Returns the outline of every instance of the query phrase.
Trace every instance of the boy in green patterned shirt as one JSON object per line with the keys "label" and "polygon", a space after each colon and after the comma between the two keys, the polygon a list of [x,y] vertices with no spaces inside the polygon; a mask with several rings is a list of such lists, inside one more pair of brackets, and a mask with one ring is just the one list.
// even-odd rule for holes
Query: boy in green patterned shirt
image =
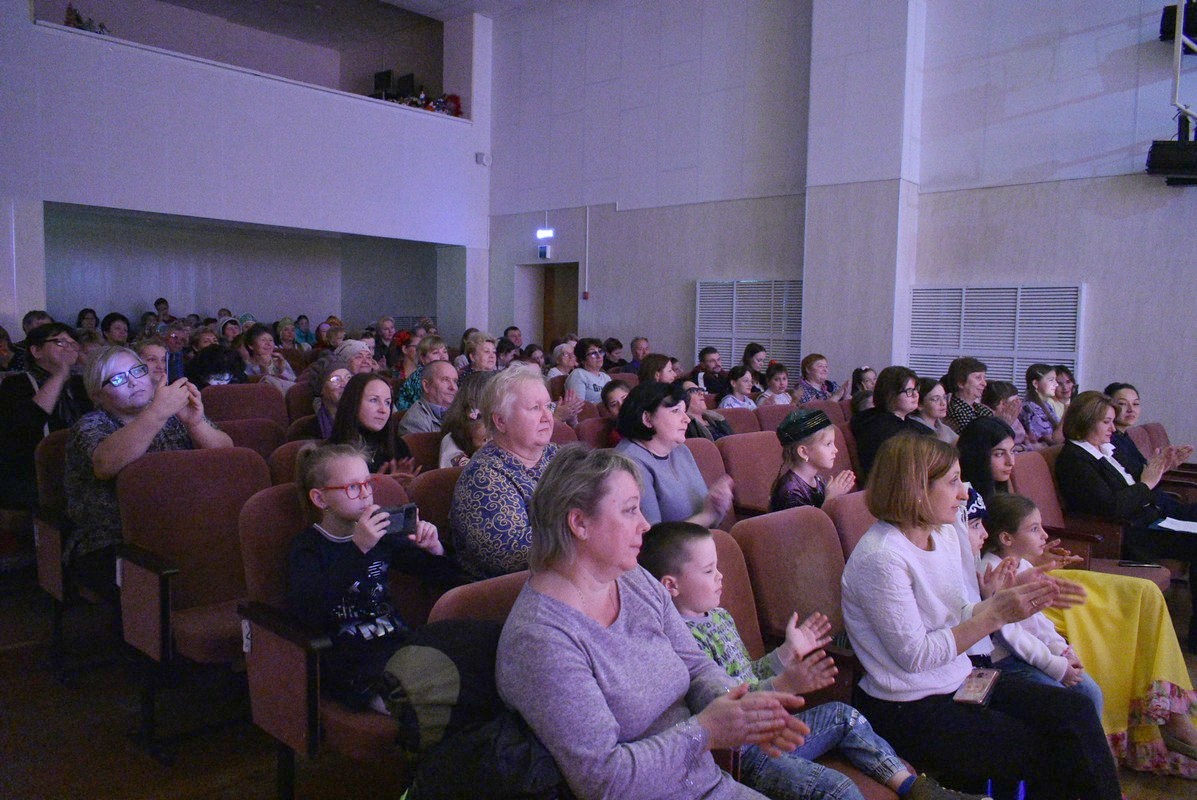
{"label": "boy in green patterned shirt", "polygon": [[[831,685],[837,668],[822,648],[830,642],[828,618],[817,612],[800,624],[795,613],[788,622],[785,643],[761,659],[750,660],[731,614],[719,605],[722,589],[715,544],[709,529],[684,521],[655,524],[645,535],[638,562],[663,584],[700,647],[733,677],[756,688],[802,694]],[[803,746],[772,759],[753,744],[742,747],[740,781],[775,800],[810,800],[823,797],[863,800],[863,795],[848,777],[813,761],[834,748],[868,776],[894,790],[904,800],[980,798],[943,788],[930,777],[912,775],[887,742],[876,734],[860,712],[845,704],[832,701],[797,713],[810,730]]]}

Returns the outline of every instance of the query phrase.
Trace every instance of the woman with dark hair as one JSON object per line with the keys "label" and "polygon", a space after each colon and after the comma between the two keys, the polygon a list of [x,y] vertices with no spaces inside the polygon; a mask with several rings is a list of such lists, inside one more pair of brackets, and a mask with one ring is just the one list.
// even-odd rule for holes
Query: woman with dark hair
{"label": "woman with dark hair", "polygon": [[788,371],[785,365],[780,362],[774,362],[767,367],[766,376],[767,389],[755,399],[758,407],[772,404],[793,405],[795,401],[793,396],[789,389],[789,382]]}
{"label": "woman with dark hair", "polygon": [[955,444],[959,435],[944,423],[947,411],[947,399],[944,387],[937,379],[924,377],[919,379],[918,385],[919,393],[919,404],[917,409],[908,415],[907,419],[924,425],[938,438],[948,444]]}
{"label": "woman with dark hair", "polygon": [[392,475],[406,486],[419,470],[415,467],[410,451],[398,432],[397,419],[392,410],[392,393],[389,381],[380,373],[371,372],[354,375],[344,387],[334,420],[329,443],[353,445],[367,453],[371,473]]}
{"label": "woman with dark hair", "polygon": [[861,472],[858,482],[863,485],[867,479],[874,459],[881,445],[891,437],[904,433],[919,435],[932,435],[932,431],[924,425],[908,419],[908,415],[918,407],[918,378],[915,372],[904,366],[891,366],[882,370],[877,379],[874,391],[874,407],[853,416],[849,423],[857,445],[857,451]]}
{"label": "woman with dark hair", "polygon": [[963,480],[969,482],[986,501],[996,492],[1003,493],[1008,491],[1008,482],[1014,466],[1014,431],[1001,419],[990,417],[975,420],[961,432],[956,444],[959,454]]}
{"label": "woman with dark hair", "polygon": [[951,392],[946,423],[959,433],[975,418],[992,416],[993,412],[980,401],[987,384],[987,365],[975,358],[966,356],[953,360],[945,377],[945,388]]}
{"label": "woman with dark hair", "polygon": [[1115,430],[1110,440],[1114,448],[1114,457],[1137,481],[1147,464],[1147,459],[1128,434],[1128,430],[1136,424],[1141,415],[1141,401],[1137,388],[1128,383],[1115,382],[1105,386],[1104,394],[1113,400],[1115,410]]}
{"label": "woman with dark hair", "polygon": [[670,357],[660,353],[652,353],[645,356],[641,363],[638,373],[639,383],[659,382],[668,384],[680,377],[673,368]]}
{"label": "woman with dark hair", "polygon": [[76,331],[87,330],[97,330],[99,322],[97,312],[91,308],[83,308],[78,312],[75,325]]}
{"label": "woman with dark hair", "polygon": [[1029,450],[1042,449],[1048,445],[1044,443],[1032,443],[1028,441],[1027,433],[1020,420],[1023,403],[1016,386],[1010,381],[988,381],[981,400],[982,405],[992,411],[994,416],[1003,420],[1015,433],[1015,453],[1024,452]]}
{"label": "woman with dark hair", "polygon": [[603,341],[603,348],[605,353],[602,368],[604,372],[610,373],[619,371],[629,363],[622,356],[623,343],[618,339],[614,337],[609,337]]}
{"label": "woman with dark hair", "polygon": [[522,352],[521,356],[524,361],[536,365],[543,373],[545,366],[545,350],[538,344],[532,343],[525,346]]}
{"label": "woman with dark hair", "polygon": [[245,347],[248,355],[245,372],[247,376],[258,376],[263,381],[273,386],[285,395],[286,391],[296,383],[296,377],[294,371],[277,346],[273,334],[268,325],[256,323],[249,329],[244,338]]}
{"label": "woman with dark hair", "polygon": [[751,342],[744,349],[741,364],[750,370],[753,379],[752,392],[763,392],[767,386],[767,381],[765,375],[769,362],[769,356],[767,350],[761,343]]}
{"label": "woman with dark hair", "polygon": [[686,520],[710,527],[716,525],[732,507],[731,480],[725,476],[708,489],[691,452],[684,444],[687,430],[691,420],[687,413],[688,394],[680,387],[657,382],[641,383],[632,390],[621,406],[617,428],[623,439],[614,449],[637,463],[644,490],[641,499],[641,510],[650,522]]}
{"label": "woman with dark hair", "polygon": [[680,379],[675,381],[672,388],[675,392],[680,387],[688,397],[686,409],[690,421],[686,429],[686,438],[703,438],[713,441],[734,434],[725,417],[714,410],[706,409],[706,392],[690,379]]}
{"label": "woman with dark hair", "polygon": [[128,341],[130,326],[128,318],[117,312],[110,312],[101,320],[100,330],[106,342],[113,345],[125,345]]}
{"label": "woman with dark hair", "polygon": [[565,391],[573,391],[584,401],[597,404],[601,402],[601,390],[612,378],[602,370],[604,354],[603,343],[597,338],[586,337],[579,340],[574,347],[574,353],[579,366],[568,374],[565,384]]}
{"label": "woman with dark hair", "polygon": [[870,366],[862,366],[853,370],[851,378],[851,385],[850,392],[851,396],[855,396],[858,392],[865,391],[873,392],[875,386],[877,374]]}
{"label": "woman with dark hair", "polygon": [[223,343],[218,342],[207,346],[198,352],[185,366],[185,376],[201,390],[210,385],[240,384],[246,382],[244,362],[235,350]]}

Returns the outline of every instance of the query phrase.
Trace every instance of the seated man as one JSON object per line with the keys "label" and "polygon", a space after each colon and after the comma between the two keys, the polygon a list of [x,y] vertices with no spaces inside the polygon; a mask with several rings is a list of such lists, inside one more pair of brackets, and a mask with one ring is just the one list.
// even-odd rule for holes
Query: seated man
{"label": "seated man", "polygon": [[730,389],[726,371],[722,368],[721,355],[715,347],[708,346],[701,349],[699,353],[699,363],[690,374],[689,378],[706,392],[718,395],[726,394]]}
{"label": "seated man", "polygon": [[425,366],[421,383],[423,396],[409,408],[399,423],[400,434],[441,431],[444,414],[458,392],[458,376],[456,368],[449,361],[437,361]]}

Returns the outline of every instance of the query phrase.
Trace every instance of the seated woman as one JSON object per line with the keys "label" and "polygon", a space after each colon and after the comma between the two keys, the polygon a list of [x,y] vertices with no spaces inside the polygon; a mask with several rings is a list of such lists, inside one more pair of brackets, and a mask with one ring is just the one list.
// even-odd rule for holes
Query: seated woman
{"label": "seated woman", "polygon": [[[1085,588],[1089,601],[1067,609],[1048,608],[1045,613],[1074,649],[1103,692],[1102,725],[1115,758],[1130,769],[1197,778],[1197,733],[1189,719],[1189,712],[1197,706],[1197,701],[1164,598],[1156,584],[1144,579],[1086,570],[1055,571],[1052,575],[1063,576]],[[976,420],[962,433],[958,443],[963,479],[971,483],[987,502],[1006,491],[1013,468],[1013,435],[1003,421],[990,418]],[[1049,542],[1046,550],[1059,553],[1058,542]]]}
{"label": "seated woman", "polygon": [[855,396],[858,392],[865,391],[871,392],[874,390],[877,374],[871,367],[865,366],[854,369],[851,378],[850,396]]}
{"label": "seated woman", "polygon": [[1045,448],[1047,443],[1031,443],[1028,439],[1026,431],[1020,420],[1022,401],[1013,382],[989,381],[982,395],[982,405],[990,409],[995,417],[1002,419],[1015,432],[1015,453]]}
{"label": "seated woman", "polygon": [[507,338],[500,338],[496,343],[496,368],[500,370],[506,368],[514,361],[521,356],[521,351],[519,346]]}
{"label": "seated woman", "polygon": [[14,364],[20,364],[15,359],[16,354],[11,337],[7,330],[0,326],[0,371],[8,371],[16,368]]}
{"label": "seated woman", "polygon": [[[1059,492],[1068,511],[1122,521],[1127,526],[1123,542],[1123,557],[1134,560],[1177,559],[1192,563],[1197,562],[1197,535],[1163,529],[1157,524],[1168,518],[1197,522],[1197,508],[1179,503],[1158,489],[1157,485],[1165,473],[1184,461],[1192,452],[1192,448],[1171,446],[1150,457],[1137,478],[1114,458],[1111,440],[1114,430],[1114,402],[1101,392],[1083,392],[1070,404],[1063,421],[1063,430],[1066,441],[1056,461],[1055,472]],[[1190,629],[1189,650],[1197,652],[1197,628],[1197,624]],[[1197,612],[1197,592],[1192,592],[1193,609]]]}
{"label": "seated woman", "polygon": [[307,345],[311,349],[316,343],[317,339],[315,333],[311,328],[310,321],[307,315],[301,314],[295,318],[295,325],[296,329],[295,334],[297,341]]}
{"label": "seated woman", "polygon": [[637,510],[641,500],[635,465],[613,451],[571,447],[548,469],[535,494],[530,577],[506,620],[496,658],[496,679],[501,697],[524,718],[552,755],[578,797],[672,797],[684,800],[763,797],[719,770],[708,751],[752,742],[771,754],[790,751],[799,744],[807,729],[789,713],[802,705],[795,696],[771,692],[748,692],[700,651],[662,586],[636,563],[642,536],[649,526]]}
{"label": "seated woman", "polygon": [[78,312],[75,327],[77,331],[88,330],[94,331],[98,330],[99,320],[97,313],[93,308],[83,308]]}
{"label": "seated woman", "polygon": [[327,441],[331,444],[348,444],[365,452],[371,473],[392,475],[406,487],[417,472],[410,451],[398,431],[396,416],[393,412],[390,382],[380,373],[360,373],[352,376],[344,387],[334,420],[332,434]]}
{"label": "seated woman", "polygon": [[347,444],[304,447],[297,459],[298,490],[310,525],[293,538],[288,564],[288,598],[291,609],[308,630],[326,632],[332,646],[321,654],[321,689],[353,709],[388,712],[380,696],[385,692],[383,676],[386,663],[404,641],[409,629],[389,597],[388,574],[392,568],[417,575],[443,591],[457,583],[434,524],[420,519],[411,535],[387,534],[388,513],[374,502],[372,477],[362,453]]}
{"label": "seated woman", "polygon": [[[1126,383],[1110,383],[1103,392],[1113,401],[1115,409],[1115,430],[1111,437],[1111,443],[1114,448],[1113,456],[1136,480],[1140,479],[1148,460],[1131,438],[1128,432],[1131,427],[1135,426],[1141,415],[1141,401],[1139,392],[1133,385]],[[1185,462],[1188,458],[1188,451],[1181,450],[1181,456]]]}
{"label": "seated woman", "polygon": [[992,779],[996,796],[1012,797],[1019,780],[1025,781],[1028,797],[1075,798],[1119,800],[1121,796],[1116,771],[1093,704],[1081,694],[1002,673],[984,705],[957,703],[953,697],[974,669],[967,651],[1006,624],[1026,618],[1059,596],[1057,587],[1048,580],[1031,580],[992,593],[980,602],[976,575],[965,532],[957,529],[961,505],[968,496],[954,448],[930,436],[896,436],[882,445],[866,493],[867,508],[878,519],[852,552],[841,579],[843,611],[847,632],[867,674],[860,682],[856,705],[903,757],[935,773],[946,787],[979,792]]}
{"label": "seated woman", "polygon": [[571,371],[565,382],[565,391],[572,390],[586,402],[600,403],[602,389],[612,378],[601,370],[604,356],[602,342],[595,338],[586,337],[579,340],[573,349],[579,367]]}
{"label": "seated woman", "polygon": [[281,352],[277,349],[273,334],[269,326],[259,323],[253,325],[245,335],[244,340],[248,356],[246,363],[246,376],[259,376],[262,382],[271,385],[285,395],[288,389],[296,383],[296,374]]}
{"label": "seated woman", "polygon": [[481,416],[492,438],[472,456],[454,490],[450,515],[453,548],[465,573],[473,579],[482,579],[525,569],[532,539],[528,518],[528,502],[537,483],[557,452],[557,445],[551,442],[554,420],[547,386],[537,370],[516,365],[489,378],[482,396]]}
{"label": "seated woman", "polygon": [[1037,363],[1029,366],[1025,373],[1026,391],[1019,419],[1026,433],[1027,442],[1033,446],[1047,446],[1063,443],[1063,437],[1060,422],[1050,401],[1054,396],[1057,386],[1056,370],[1048,364]]}
{"label": "seated woman", "polygon": [[185,373],[188,380],[201,390],[210,385],[245,384],[244,361],[236,351],[224,344],[220,343],[206,347],[198,353],[186,364]]}
{"label": "seated woman", "polygon": [[729,391],[719,400],[718,407],[722,409],[727,408],[736,408],[754,410],[756,406],[749,393],[752,391],[753,377],[750,369],[743,365],[737,365],[730,370],[728,376]]}
{"label": "seated woman", "polygon": [[766,376],[767,389],[755,400],[758,407],[772,404],[789,405],[794,404],[794,399],[789,390],[788,370],[783,363],[775,362],[767,367]]}
{"label": "seated woman", "polygon": [[312,346],[298,338],[295,322],[289,317],[285,317],[277,323],[279,349],[285,356],[291,353],[302,353],[310,351]]}
{"label": "seated woman", "polygon": [[116,556],[121,540],[120,512],[116,492],[116,477],[122,469],[145,453],[172,450],[232,447],[232,440],[205,417],[200,390],[185,378],[160,386],[149,380],[149,369],[132,350],[121,347],[109,347],[97,352],[88,364],[83,378],[88,394],[97,408],[76,421],[67,445],[64,481],[68,515],[76,525],[64,547],[64,559],[68,569],[80,584],[113,601],[117,600]]}
{"label": "seated woman", "polygon": [[318,324],[313,334],[314,340],[312,347],[313,351],[329,350],[333,349],[329,344],[327,337],[328,332],[332,327],[331,323],[326,321]]}
{"label": "seated woman", "polygon": [[478,374],[460,388],[445,414],[441,429],[444,434],[440,442],[438,467],[464,467],[478,450],[490,440],[490,435],[481,413],[482,398],[487,384],[494,374]]}
{"label": "seated woman", "polygon": [[713,441],[734,434],[725,417],[714,410],[706,409],[706,392],[691,380],[674,381],[674,388],[679,386],[687,395],[686,413],[690,420],[686,430],[686,438],[703,438]]}
{"label": "seated woman", "polygon": [[167,366],[167,351],[164,341],[158,336],[141,339],[131,348],[150,369],[149,376],[150,380],[156,384],[166,381],[168,375]]}
{"label": "seated woman", "polygon": [[802,390],[798,400],[798,404],[804,404],[818,400],[830,400],[838,402],[844,397],[846,388],[829,379],[829,367],[826,357],[818,353],[811,353],[802,359],[801,364],[802,379],[798,389]]}
{"label": "seated woman", "polygon": [[543,348],[537,344],[534,343],[526,345],[522,352],[522,357],[524,361],[534,364],[543,372],[545,365],[545,353]]}
{"label": "seated woman", "polygon": [[389,351],[396,333],[396,326],[394,318],[390,316],[383,316],[376,323],[374,327],[374,349],[373,356],[380,365],[386,365]]}
{"label": "seated woman", "polygon": [[874,392],[871,390],[863,390],[853,394],[850,400],[849,410],[850,418],[855,416],[863,411],[870,409],[874,407]]}
{"label": "seated woman", "polygon": [[458,354],[453,360],[454,366],[458,369],[459,373],[467,367],[469,363],[466,353],[467,345],[470,337],[480,329],[473,327],[466,328],[461,337],[458,350]]}
{"label": "seated woman", "polygon": [[979,416],[992,416],[993,412],[981,403],[981,398],[987,384],[986,375],[987,367],[984,363],[973,357],[961,357],[952,361],[945,379],[945,388],[951,392],[946,420],[946,424],[959,434],[971,421]]}
{"label": "seated woman", "polygon": [[185,361],[189,361],[198,353],[207,347],[217,344],[219,340],[215,332],[210,327],[204,326],[195,329],[192,333],[190,339],[189,346],[184,353]]}
{"label": "seated woman", "polygon": [[670,357],[660,353],[650,353],[643,358],[638,373],[638,379],[641,384],[651,382],[671,383],[681,376],[673,368]]}
{"label": "seated woman", "polygon": [[329,360],[321,384],[320,394],[314,403],[316,410],[316,422],[320,438],[325,441],[331,437],[338,407],[345,388],[352,376],[344,363],[334,358]]}
{"label": "seated woman", "polygon": [[495,370],[497,366],[497,338],[484,331],[475,331],[466,342],[465,354],[468,362],[466,367],[458,372],[462,378],[475,372],[490,372]]}
{"label": "seated woman", "polygon": [[623,439],[614,449],[636,463],[644,489],[640,501],[641,511],[650,522],[686,520],[708,527],[714,527],[730,511],[732,500],[731,479],[725,476],[708,489],[691,452],[684,444],[690,419],[686,411],[688,395],[679,387],[657,382],[641,383],[632,390],[621,407],[617,427]]}
{"label": "seated woman", "polygon": [[567,376],[579,367],[579,363],[574,351],[574,345],[568,342],[563,342],[553,347],[553,365],[547,374],[548,378]]}
{"label": "seated woman", "polygon": [[1054,398],[1047,398],[1057,418],[1061,420],[1068,406],[1076,395],[1078,390],[1078,384],[1072,369],[1066,365],[1055,365],[1057,384]]}
{"label": "seated woman", "polygon": [[907,419],[924,425],[939,439],[949,444],[955,444],[958,434],[944,423],[947,412],[947,397],[944,387],[938,380],[931,378],[920,378],[918,383],[919,395],[919,405],[914,411],[907,415]]}
{"label": "seated woman", "polygon": [[125,345],[128,341],[130,329],[130,324],[128,318],[117,312],[110,312],[101,320],[100,327],[101,332],[106,342],[111,345]]}
{"label": "seated woman", "polygon": [[614,379],[604,385],[601,394],[601,399],[598,405],[598,409],[600,416],[617,419],[622,404],[631,390],[631,386],[623,380]]}
{"label": "seated woman", "polygon": [[783,450],[782,466],[771,490],[770,511],[778,511],[794,507],[812,505],[819,508],[828,500],[852,491],[855,487],[855,474],[850,470],[843,470],[826,482],[820,473],[830,474],[838,451],[831,421],[823,411],[810,409],[797,409],[788,415],[779,426],[776,433]]}
{"label": "seated woman", "polygon": [[68,428],[93,408],[82,379],[71,372],[80,352],[70,326],[64,323],[50,322],[31,329],[27,335],[26,370],[6,376],[0,387],[0,507],[26,514],[37,507],[38,497],[34,456],[37,445],[51,432]]}
{"label": "seated woman", "polygon": [[750,369],[753,379],[752,392],[763,392],[767,385],[765,374],[770,361],[767,349],[758,342],[751,342],[745,347],[740,364]]}
{"label": "seated woman", "polygon": [[851,417],[850,427],[856,441],[858,459],[861,471],[859,478],[862,485],[870,475],[873,462],[879,449],[886,440],[902,433],[912,433],[918,435],[932,435],[932,431],[925,425],[909,420],[908,416],[917,408],[919,399],[917,383],[918,378],[915,372],[904,366],[891,366],[882,370],[877,379],[874,392],[874,407]]}

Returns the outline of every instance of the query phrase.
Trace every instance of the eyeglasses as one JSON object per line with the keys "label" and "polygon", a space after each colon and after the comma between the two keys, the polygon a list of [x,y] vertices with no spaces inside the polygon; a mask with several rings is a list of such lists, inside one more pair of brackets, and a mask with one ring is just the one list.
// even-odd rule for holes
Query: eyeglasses
{"label": "eyeglasses", "polygon": [[320,491],[330,491],[343,490],[349,500],[355,500],[367,495],[373,494],[376,479],[372,477],[365,481],[349,483],[344,485],[332,486],[318,487]]}
{"label": "eyeglasses", "polygon": [[326,383],[334,385],[338,385],[346,382],[349,378],[345,376],[333,375],[326,378]]}
{"label": "eyeglasses", "polygon": [[590,351],[585,354],[585,358],[600,357],[603,355],[603,352],[597,350],[595,351]]}
{"label": "eyeglasses", "polygon": [[70,339],[47,339],[44,344],[52,344],[62,349],[67,349],[78,350],[80,346],[78,343]]}
{"label": "eyeglasses", "polygon": [[899,390],[898,394],[903,395],[910,398],[918,397],[918,391],[917,387],[910,387],[902,390]]}
{"label": "eyeglasses", "polygon": [[133,379],[145,376],[149,372],[149,367],[144,364],[139,364],[128,370],[114,374],[105,380],[101,385],[109,385],[115,388],[124,385]]}

